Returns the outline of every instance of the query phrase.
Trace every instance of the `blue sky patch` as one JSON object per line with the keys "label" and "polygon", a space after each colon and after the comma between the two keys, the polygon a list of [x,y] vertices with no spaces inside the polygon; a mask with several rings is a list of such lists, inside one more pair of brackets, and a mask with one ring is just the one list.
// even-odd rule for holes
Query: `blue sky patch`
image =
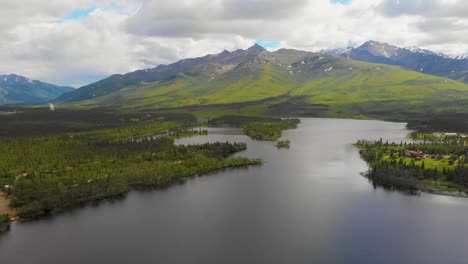
{"label": "blue sky patch", "polygon": [[257,44],[263,47],[264,48],[276,48],[280,47],[280,43],[279,42],[267,39],[266,39],[261,38],[256,40],[256,44]]}
{"label": "blue sky patch", "polygon": [[67,21],[74,20],[79,20],[85,18],[97,8],[95,6],[91,6],[91,7],[84,9],[76,9],[71,11],[66,15],[62,18],[58,20],[59,23],[63,23]]}
{"label": "blue sky patch", "polygon": [[353,0],[330,0],[331,3],[334,4],[340,3],[343,4],[347,4],[351,2]]}

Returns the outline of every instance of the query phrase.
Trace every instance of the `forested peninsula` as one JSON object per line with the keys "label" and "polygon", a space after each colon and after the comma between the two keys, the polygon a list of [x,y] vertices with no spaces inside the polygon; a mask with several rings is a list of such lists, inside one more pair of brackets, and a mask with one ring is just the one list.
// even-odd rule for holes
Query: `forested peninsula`
{"label": "forested peninsula", "polygon": [[204,174],[211,171],[227,168],[261,164],[262,160],[239,157],[229,157],[234,153],[247,149],[246,143],[215,143],[185,146],[174,144],[174,139],[178,137],[206,134],[205,129],[190,129],[177,122],[149,122],[130,126],[73,133],[64,133],[47,136],[24,138],[5,138],[0,146],[0,153],[5,153],[9,155],[0,155],[0,184],[2,191],[12,197],[11,206],[21,218],[34,218],[87,202],[123,194],[133,187],[140,186],[163,187],[189,176]]}
{"label": "forested peninsula", "polygon": [[416,133],[411,136],[415,141],[410,143],[405,142],[395,143],[384,142],[381,140],[373,142],[360,140],[356,145],[360,150],[361,157],[368,163],[370,168],[366,175],[374,185],[392,189],[396,189],[414,193],[420,191],[446,195],[468,197],[468,168],[465,160],[468,155],[468,136],[457,133],[438,133],[428,134]]}

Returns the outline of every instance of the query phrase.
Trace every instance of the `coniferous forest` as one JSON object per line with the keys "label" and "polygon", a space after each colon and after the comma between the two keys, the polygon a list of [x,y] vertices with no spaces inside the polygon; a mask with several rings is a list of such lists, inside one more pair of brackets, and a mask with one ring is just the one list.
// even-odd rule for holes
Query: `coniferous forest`
{"label": "coniferous forest", "polygon": [[174,138],[208,133],[202,129],[188,129],[176,122],[150,122],[143,125],[138,125],[73,133],[65,133],[39,137],[2,139],[0,146],[0,184],[4,192],[12,196],[11,205],[21,217],[32,218],[89,201],[97,200],[126,193],[133,186],[149,186],[158,187],[165,186],[188,176],[197,175],[224,168],[260,164],[262,160],[237,157],[230,157],[232,154],[246,149],[246,143],[217,143],[183,146],[174,144]]}
{"label": "coniferous forest", "polygon": [[388,143],[381,140],[373,142],[365,141],[359,141],[356,145],[360,150],[361,157],[368,163],[370,168],[366,175],[374,184],[392,189],[398,189],[413,192],[420,190],[429,192],[449,194],[451,192],[468,192],[468,169],[464,158],[468,156],[468,138],[461,135],[452,135],[448,136],[427,134],[414,134],[413,138],[418,140],[411,143]]}

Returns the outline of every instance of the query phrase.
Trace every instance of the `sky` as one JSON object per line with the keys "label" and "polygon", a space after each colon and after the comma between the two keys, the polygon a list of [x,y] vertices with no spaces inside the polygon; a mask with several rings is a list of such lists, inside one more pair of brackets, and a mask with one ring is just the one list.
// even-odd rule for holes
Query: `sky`
{"label": "sky", "polygon": [[98,80],[115,73],[124,73],[170,63],[185,58],[217,53],[225,50],[245,49],[256,43],[270,50],[282,48],[292,48],[313,51],[359,45],[368,40],[382,41],[402,47],[415,46],[451,55],[468,53],[468,6],[465,0],[242,0],[77,0],[70,1],[57,0],[2,0],[0,11],[0,74],[16,73],[27,77],[57,84],[78,87]]}

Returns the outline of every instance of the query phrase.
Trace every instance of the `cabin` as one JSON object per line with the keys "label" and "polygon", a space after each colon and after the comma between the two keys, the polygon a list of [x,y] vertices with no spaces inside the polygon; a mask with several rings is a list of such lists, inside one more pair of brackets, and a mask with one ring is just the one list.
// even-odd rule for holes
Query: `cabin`
{"label": "cabin", "polygon": [[12,216],[10,216],[10,220],[11,222],[16,221],[20,219],[20,217],[16,215]]}
{"label": "cabin", "polygon": [[425,154],[421,151],[409,150],[405,150],[405,156],[410,157],[417,159],[421,159],[425,157]]}

